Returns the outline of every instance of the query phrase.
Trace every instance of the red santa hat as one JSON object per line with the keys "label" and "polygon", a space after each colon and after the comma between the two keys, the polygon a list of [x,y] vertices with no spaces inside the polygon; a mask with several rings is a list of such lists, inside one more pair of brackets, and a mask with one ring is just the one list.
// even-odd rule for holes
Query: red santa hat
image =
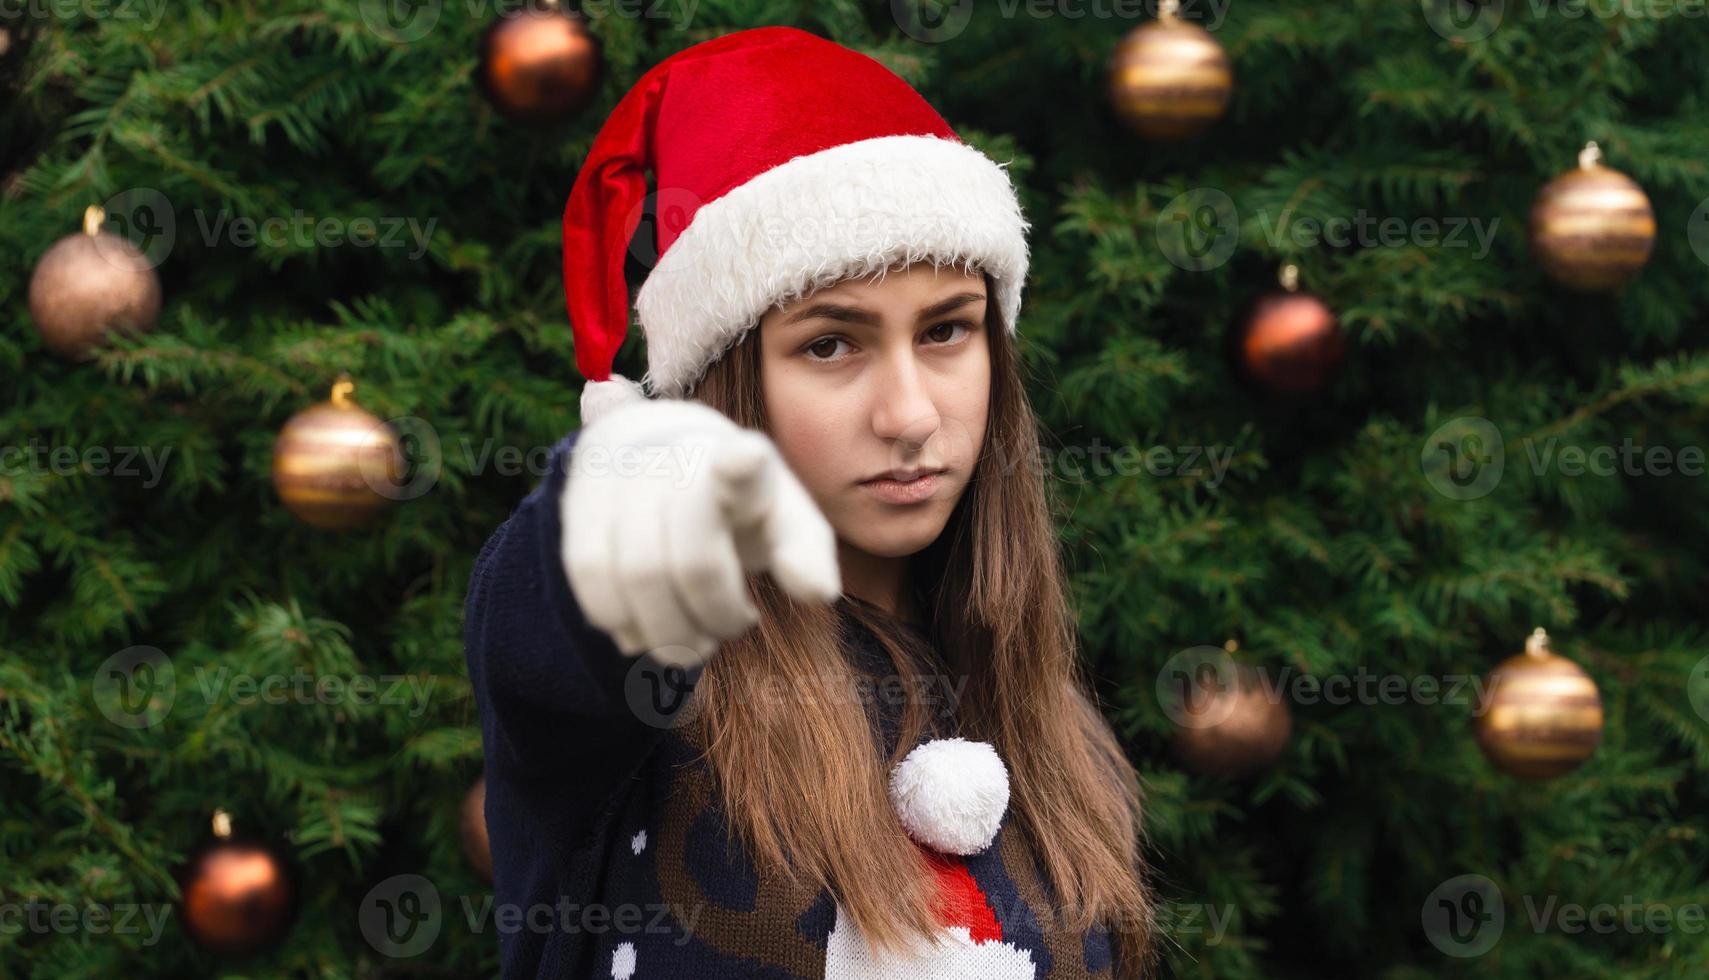
{"label": "red santa hat", "polygon": [[582,397],[584,425],[609,405],[643,395],[641,387],[610,371],[629,324],[624,261],[648,195],[647,171],[656,179],[657,260],[636,297],[635,309],[646,340],[648,370],[642,382],[651,394],[679,398],[770,309],[840,281],[923,260],[990,274],[1001,324],[1013,336],[1028,262],[1027,224],[1005,167],[962,142],[941,116],[907,83],[870,57],[795,28],[769,27],[740,31],[687,48],[650,69],[619,102],[599,132],[570,193],[564,216],[564,280],[579,369],[588,382]]}

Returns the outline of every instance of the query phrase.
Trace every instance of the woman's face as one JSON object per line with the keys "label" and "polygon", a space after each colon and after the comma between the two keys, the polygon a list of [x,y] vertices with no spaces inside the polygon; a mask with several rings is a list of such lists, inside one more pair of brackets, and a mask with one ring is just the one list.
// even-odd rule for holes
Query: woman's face
{"label": "woman's face", "polygon": [[[760,321],[761,380],[772,437],[845,546],[881,559],[903,557],[921,551],[938,537],[964,491],[982,448],[988,413],[990,365],[985,326],[987,290],[983,274],[921,262],[878,278],[847,280],[766,314]],[[875,480],[895,470],[905,480]],[[908,482],[914,470],[936,474]]]}

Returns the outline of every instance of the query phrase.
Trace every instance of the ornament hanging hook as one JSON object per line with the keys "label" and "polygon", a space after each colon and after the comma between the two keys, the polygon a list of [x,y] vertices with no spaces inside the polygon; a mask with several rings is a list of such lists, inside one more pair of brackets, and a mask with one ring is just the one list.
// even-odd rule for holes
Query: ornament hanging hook
{"label": "ornament hanging hook", "polygon": [[1178,19],[1180,4],[1180,0],[1159,0],[1157,17],[1158,21],[1173,21]]}
{"label": "ornament hanging hook", "polygon": [[350,395],[355,391],[355,384],[347,373],[341,373],[335,381],[331,388],[330,399],[334,406],[341,409],[352,407]]}
{"label": "ornament hanging hook", "polygon": [[1525,652],[1532,656],[1542,656],[1548,652],[1548,637],[1545,629],[1539,626],[1535,628],[1526,641]]}
{"label": "ornament hanging hook", "polygon": [[230,838],[232,831],[232,821],[229,813],[222,808],[216,808],[212,816],[212,831],[215,837],[222,839]]}
{"label": "ornament hanging hook", "polygon": [[105,221],[106,211],[99,205],[91,204],[86,208],[83,218],[83,230],[86,235],[93,237],[99,233]]}
{"label": "ornament hanging hook", "polygon": [[1296,264],[1288,263],[1281,268],[1278,278],[1279,282],[1283,289],[1289,292],[1298,290],[1299,270]]}
{"label": "ornament hanging hook", "polygon": [[1581,169],[1589,169],[1601,162],[1601,152],[1596,140],[1589,140],[1578,154],[1578,164]]}

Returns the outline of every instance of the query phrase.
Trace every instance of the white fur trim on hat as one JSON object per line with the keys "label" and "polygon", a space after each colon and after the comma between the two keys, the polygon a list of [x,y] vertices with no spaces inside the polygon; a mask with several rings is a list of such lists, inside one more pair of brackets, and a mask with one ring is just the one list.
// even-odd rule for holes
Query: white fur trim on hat
{"label": "white fur trim on hat", "polygon": [[888,793],[902,824],[913,839],[940,852],[965,856],[979,854],[992,844],[1010,800],[1007,769],[990,743],[954,738],[926,741],[914,749],[892,770]]}
{"label": "white fur trim on hat", "polygon": [[636,310],[646,338],[649,369],[643,381],[651,392],[678,398],[766,312],[847,278],[873,275],[905,263],[925,261],[991,274],[1001,323],[1013,336],[1028,264],[1027,228],[1007,170],[968,144],[934,136],[910,135],[871,138],[800,156],[764,172],[699,208],[690,224],[667,249],[638,292]]}
{"label": "white fur trim on hat", "polygon": [[584,386],[580,400],[581,423],[584,428],[618,408],[647,400],[640,384],[614,372],[606,382],[587,382]]}

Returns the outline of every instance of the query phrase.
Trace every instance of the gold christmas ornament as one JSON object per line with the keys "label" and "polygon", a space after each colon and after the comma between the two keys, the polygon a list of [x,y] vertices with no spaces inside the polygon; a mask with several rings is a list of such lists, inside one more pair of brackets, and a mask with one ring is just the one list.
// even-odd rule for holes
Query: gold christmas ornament
{"label": "gold christmas ornament", "polygon": [[[1182,766],[1200,774],[1238,778],[1252,775],[1272,765],[1284,751],[1292,734],[1291,708],[1281,691],[1267,689],[1253,666],[1242,665],[1229,671],[1215,672],[1194,681],[1198,690],[1178,707],[1177,728],[1170,747]],[[1234,645],[1232,641],[1224,647],[1232,652]]]}
{"label": "gold christmas ornament", "polygon": [[1579,154],[1579,166],[1556,177],[1539,192],[1530,214],[1529,231],[1533,250],[1543,271],[1562,285],[1579,292],[1613,291],[1630,281],[1646,263],[1654,246],[1656,227],[1650,201],[1640,186],[1625,174],[1601,165],[1598,145],[1592,140]]}
{"label": "gold christmas ornament", "polygon": [[471,866],[482,879],[490,884],[493,879],[493,870],[489,836],[484,813],[485,787],[483,775],[471,788],[464,797],[460,809],[459,830],[462,849]]}
{"label": "gold christmas ornament", "polygon": [[1113,110],[1125,126],[1144,139],[1163,142],[1184,140],[1201,132],[1223,115],[1230,98],[1233,82],[1230,61],[1220,43],[1205,29],[1179,19],[1179,0],[1161,0],[1157,19],[1134,28],[1121,40],[1106,67],[1106,85]]}
{"label": "gold christmas ornament", "polygon": [[86,208],[82,232],[63,237],[45,252],[36,265],[29,286],[28,308],[46,347],[72,360],[86,360],[109,334],[152,331],[162,306],[162,290],[158,275],[146,256],[128,240],[102,230],[107,215],[99,205]]}
{"label": "gold christmas ornament", "polygon": [[1538,780],[1552,778],[1570,772],[1592,756],[1599,743],[1605,717],[1597,685],[1577,664],[1550,651],[1546,632],[1538,627],[1526,642],[1525,651],[1500,663],[1486,680],[1474,722],[1479,746],[1496,767],[1516,777]]}
{"label": "gold christmas ornament", "polygon": [[299,412],[286,423],[275,441],[272,470],[275,487],[286,508],[304,523],[321,528],[339,530],[365,525],[388,507],[401,484],[406,465],[396,433],[378,418],[357,405],[350,397],[355,385],[343,376],[332,387],[330,399]]}
{"label": "gold christmas ornament", "polygon": [[602,45],[581,14],[562,10],[555,0],[500,15],[481,37],[477,77],[483,94],[500,114],[521,122],[545,122],[561,120],[582,110],[597,94],[603,69]]}

